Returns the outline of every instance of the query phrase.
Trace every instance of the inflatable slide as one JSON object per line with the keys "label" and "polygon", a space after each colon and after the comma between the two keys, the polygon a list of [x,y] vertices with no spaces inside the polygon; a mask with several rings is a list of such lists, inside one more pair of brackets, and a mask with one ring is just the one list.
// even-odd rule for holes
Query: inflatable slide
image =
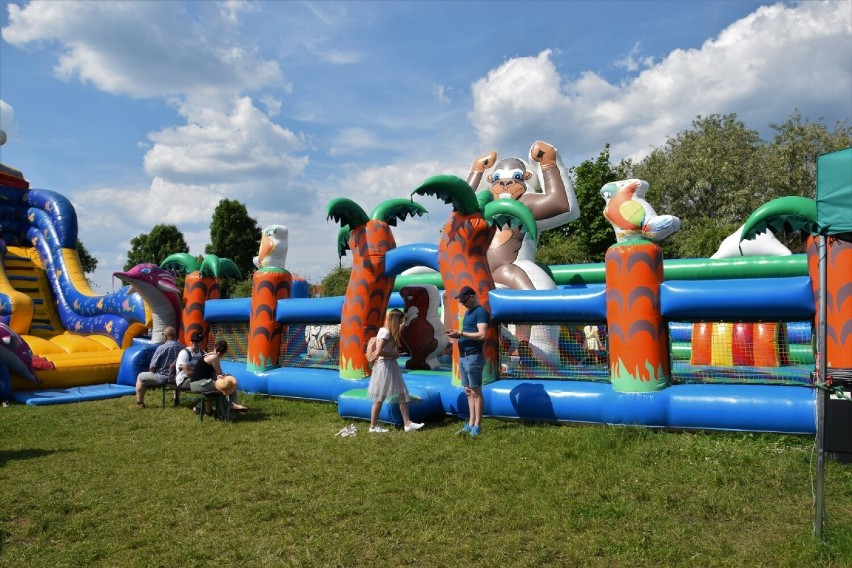
{"label": "inflatable slide", "polygon": [[142,299],[129,285],[110,295],[97,295],[87,283],[77,252],[77,218],[72,204],[60,194],[48,190],[32,189],[19,171],[1,165],[0,170],[0,304],[0,359],[4,368],[0,371],[0,397],[9,389],[9,376],[12,390],[32,389],[37,384],[44,389],[57,389],[115,382],[124,350],[133,343],[133,338],[146,334],[150,318]]}

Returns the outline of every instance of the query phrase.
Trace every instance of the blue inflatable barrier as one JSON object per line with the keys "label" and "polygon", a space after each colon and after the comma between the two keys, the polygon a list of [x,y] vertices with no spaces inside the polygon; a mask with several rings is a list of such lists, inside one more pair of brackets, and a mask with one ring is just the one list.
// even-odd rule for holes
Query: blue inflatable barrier
{"label": "blue inflatable barrier", "polygon": [[[434,392],[409,389],[410,399],[408,406],[410,419],[415,422],[422,422],[436,415],[444,414],[439,395]],[[347,390],[338,397],[338,412],[341,417],[357,419],[370,419],[373,401],[367,398],[367,388]],[[381,408],[378,421],[398,425],[403,425],[403,419],[400,413],[398,404],[384,403]]]}
{"label": "blue inflatable barrier", "polygon": [[812,283],[808,277],[787,277],[783,278],[757,278],[737,280],[734,292],[731,280],[718,280],[666,281],[661,284],[660,299],[662,316],[669,320],[686,321],[702,321],[708,319],[729,319],[735,321],[810,320],[815,314]]}
{"label": "blue inflatable barrier", "polygon": [[32,406],[50,405],[116,398],[135,393],[135,388],[123,385],[111,384],[102,384],[73,387],[62,389],[49,389],[34,391],[16,391],[12,393],[12,398],[17,401]]}

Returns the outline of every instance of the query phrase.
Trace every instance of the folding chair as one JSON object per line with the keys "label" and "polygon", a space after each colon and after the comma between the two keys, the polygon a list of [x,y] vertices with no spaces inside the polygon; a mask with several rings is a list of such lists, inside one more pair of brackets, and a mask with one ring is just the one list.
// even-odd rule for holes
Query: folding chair
{"label": "folding chair", "polygon": [[175,383],[166,383],[162,385],[162,408],[165,409],[166,407],[166,390],[175,391],[175,396],[180,397],[180,393],[186,393],[191,392],[188,387],[188,382],[185,387],[178,388]]}
{"label": "folding chair", "polygon": [[201,406],[198,413],[200,422],[204,420],[207,402],[213,403],[213,417],[218,420],[231,421],[231,404],[229,399],[218,391],[209,393],[194,393],[202,395],[200,400]]}

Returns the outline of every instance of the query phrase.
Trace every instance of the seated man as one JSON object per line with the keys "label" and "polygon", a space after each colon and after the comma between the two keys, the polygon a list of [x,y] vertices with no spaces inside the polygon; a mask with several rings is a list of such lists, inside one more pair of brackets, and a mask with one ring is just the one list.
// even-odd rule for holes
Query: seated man
{"label": "seated man", "polygon": [[164,385],[173,376],[171,372],[175,366],[178,353],[185,347],[176,340],[176,329],[170,326],[163,330],[164,343],[157,347],[149,365],[149,371],[138,373],[136,384],[136,399],[135,408],[145,408],[144,399],[146,389],[150,387],[158,387]]}
{"label": "seated man", "polygon": [[177,357],[176,367],[177,371],[175,381],[176,385],[174,399],[174,406],[180,406],[180,390],[190,390],[190,379],[194,367],[198,360],[202,358],[205,354],[201,347],[203,339],[203,334],[199,332],[194,332],[190,338],[190,347],[182,349]]}

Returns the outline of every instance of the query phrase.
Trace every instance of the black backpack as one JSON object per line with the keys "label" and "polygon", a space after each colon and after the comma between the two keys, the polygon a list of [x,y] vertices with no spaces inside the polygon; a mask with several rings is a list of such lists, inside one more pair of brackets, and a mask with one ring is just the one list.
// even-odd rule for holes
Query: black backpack
{"label": "black backpack", "polygon": [[[169,367],[170,371],[169,372],[169,377],[166,383],[172,384],[176,384],[176,377],[178,372],[176,366],[177,360],[177,356]],[[182,351],[186,351],[189,356],[190,362],[192,359],[192,354],[189,348],[185,347]]]}

